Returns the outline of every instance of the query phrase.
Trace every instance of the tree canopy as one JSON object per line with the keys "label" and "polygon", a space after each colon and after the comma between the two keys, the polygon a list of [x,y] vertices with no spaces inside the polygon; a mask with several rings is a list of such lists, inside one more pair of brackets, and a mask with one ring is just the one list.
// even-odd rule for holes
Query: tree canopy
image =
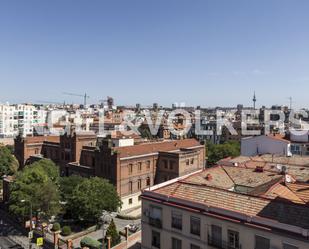
{"label": "tree canopy", "polygon": [[32,203],[32,207],[33,215],[38,215],[38,213],[45,217],[49,217],[53,215],[57,215],[60,211],[60,197],[57,184],[58,179],[59,175],[58,167],[50,160],[45,159],[34,163],[34,164],[27,166],[24,170],[17,173],[16,178],[12,186],[10,197],[10,211],[17,215],[22,216],[28,215],[30,211],[30,202]]}
{"label": "tree canopy", "polygon": [[0,146],[0,176],[7,175],[11,175],[15,173],[16,173],[17,170],[19,165],[18,166],[18,162],[12,153],[9,147],[1,145]]}
{"label": "tree canopy", "polygon": [[207,146],[207,152],[208,162],[210,165],[214,164],[218,161],[227,157],[236,157],[240,155],[240,143],[236,141],[229,141],[222,144],[217,144],[207,143],[206,148]]}
{"label": "tree canopy", "polygon": [[80,219],[89,222],[93,222],[98,223],[102,214],[103,210],[110,211],[117,211],[118,208],[121,207],[121,201],[114,186],[104,179],[96,177],[92,177],[94,178],[87,179],[78,184],[73,191],[71,202],[67,204],[71,207],[70,208],[74,213],[75,219]]}

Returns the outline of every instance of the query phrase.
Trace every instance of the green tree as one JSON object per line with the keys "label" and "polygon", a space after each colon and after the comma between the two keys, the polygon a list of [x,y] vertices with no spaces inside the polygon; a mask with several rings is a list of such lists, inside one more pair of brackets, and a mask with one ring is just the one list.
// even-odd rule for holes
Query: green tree
{"label": "green tree", "polygon": [[111,246],[113,247],[120,243],[121,242],[121,238],[118,232],[115,224],[113,218],[107,230],[106,234],[106,238],[109,237],[111,238]]}
{"label": "green tree", "polygon": [[75,219],[82,220],[86,222],[91,222],[98,223],[102,214],[102,210],[111,211],[117,211],[118,208],[121,207],[121,201],[114,186],[104,179],[96,177],[82,181],[74,190],[72,196],[71,202],[68,204],[70,209],[74,212],[73,214]]}
{"label": "green tree", "polygon": [[0,145],[0,177],[4,175],[11,175],[17,172],[18,168],[18,162],[7,146],[4,146]]}
{"label": "green tree", "polygon": [[65,177],[61,177],[59,181],[60,189],[60,193],[62,201],[66,202],[70,202],[72,198],[74,189],[84,180],[87,179],[80,176],[73,175],[71,176]]}
{"label": "green tree", "polygon": [[59,181],[61,201],[65,203],[65,214],[67,218],[72,218],[72,214],[74,217],[75,210],[75,206],[74,206],[72,198],[73,198],[73,193],[77,186],[83,182],[86,178],[80,177],[81,176],[71,175],[73,176],[65,177],[61,177]]}
{"label": "green tree", "polygon": [[[58,178],[57,174],[58,170],[56,165],[49,160],[42,160],[26,167],[23,171],[21,171],[16,174],[16,178],[12,186],[10,198],[10,211],[15,214],[19,216],[28,216],[30,210],[30,206],[29,202],[32,202],[32,207],[33,215],[37,217],[40,212],[40,215],[47,218],[53,215],[57,215],[60,211],[60,197],[58,189],[56,182]],[[27,202],[22,202],[23,199]]]}
{"label": "green tree", "polygon": [[223,159],[227,157],[236,157],[240,155],[240,143],[236,141],[230,141],[222,144],[216,144],[208,143],[206,144],[208,161],[209,164],[212,165],[219,161],[219,160]]}

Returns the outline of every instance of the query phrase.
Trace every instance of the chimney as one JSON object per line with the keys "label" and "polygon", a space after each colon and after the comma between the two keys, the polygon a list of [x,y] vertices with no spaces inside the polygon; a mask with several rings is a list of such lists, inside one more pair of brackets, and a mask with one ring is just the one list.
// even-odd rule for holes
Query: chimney
{"label": "chimney", "polygon": [[213,178],[211,174],[210,173],[206,175],[205,178],[207,181],[211,181]]}
{"label": "chimney", "polygon": [[263,166],[256,166],[255,171],[256,172],[260,173],[264,171],[264,170]]}

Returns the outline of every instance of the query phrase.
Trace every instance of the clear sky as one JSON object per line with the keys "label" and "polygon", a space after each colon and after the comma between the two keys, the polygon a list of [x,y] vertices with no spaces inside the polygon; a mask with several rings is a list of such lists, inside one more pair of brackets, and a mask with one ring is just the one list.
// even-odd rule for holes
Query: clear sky
{"label": "clear sky", "polygon": [[0,102],[17,102],[43,100],[52,101],[83,102],[77,97],[64,96],[62,92],[88,93],[94,102],[108,95],[113,96],[118,104],[130,104],[141,103],[146,105],[155,102],[165,105],[170,105],[174,102],[184,102],[188,105],[217,106],[230,106],[240,103],[250,105],[254,89],[258,99],[257,105],[288,104],[288,97],[293,96],[296,106],[309,107],[309,1],[305,0],[131,0],[49,0],[1,0],[0,8]]}

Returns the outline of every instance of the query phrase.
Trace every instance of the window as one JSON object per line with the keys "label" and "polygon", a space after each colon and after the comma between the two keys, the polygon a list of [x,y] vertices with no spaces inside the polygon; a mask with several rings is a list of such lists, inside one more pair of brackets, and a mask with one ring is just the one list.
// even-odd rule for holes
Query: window
{"label": "window", "polygon": [[170,170],[173,170],[174,168],[175,161],[174,163],[174,161],[170,161]]}
{"label": "window", "polygon": [[167,169],[168,169],[168,161],[167,160],[163,160],[164,168]]}
{"label": "window", "polygon": [[129,191],[132,192],[133,188],[133,182],[131,180],[129,183]]}
{"label": "window", "polygon": [[194,158],[191,158],[191,164],[194,164]]}
{"label": "window", "polygon": [[196,245],[192,244],[190,245],[190,249],[200,249],[200,247]]}
{"label": "window", "polygon": [[186,161],[186,165],[189,165],[190,162],[188,158]]}
{"label": "window", "polygon": [[201,224],[200,218],[195,217],[191,216],[190,221],[190,228],[191,234],[195,235],[200,236],[200,224],[201,226],[200,222]]}
{"label": "window", "polygon": [[160,233],[155,231],[152,231],[152,246],[160,249]]}
{"label": "window", "polygon": [[146,164],[147,169],[150,169],[151,162],[148,160]]}
{"label": "window", "polygon": [[142,169],[142,163],[140,162],[138,162],[138,170],[141,171]]}
{"label": "window", "polygon": [[211,238],[210,236],[209,241],[210,245],[212,245],[220,248],[222,245],[222,228],[220,226],[212,225],[211,226]]}
{"label": "window", "polygon": [[128,165],[129,170],[129,174],[132,174],[133,170],[133,165],[131,164]]}
{"label": "window", "polygon": [[132,205],[133,201],[131,197],[128,202],[129,202],[129,205]]}
{"label": "window", "polygon": [[299,247],[292,245],[291,245],[287,243],[283,243],[283,249],[299,249]]}
{"label": "window", "polygon": [[152,226],[159,228],[162,228],[162,209],[159,207],[154,206],[150,206],[149,220],[149,224]]}
{"label": "window", "polygon": [[150,177],[147,177],[146,181],[146,185],[147,187],[150,186]]}
{"label": "window", "polygon": [[182,230],[182,215],[181,213],[176,211],[172,211],[172,225],[171,223],[172,228],[179,229],[177,230]]}
{"label": "window", "polygon": [[228,231],[228,245],[230,249],[238,249],[240,248],[239,243],[239,233],[235,231],[229,230]]}
{"label": "window", "polygon": [[140,178],[138,181],[138,190],[140,190],[142,186],[140,185],[142,185],[141,180]]}
{"label": "window", "polygon": [[174,238],[172,238],[172,249],[181,249],[182,247],[182,241],[178,239]]}
{"label": "window", "polygon": [[270,249],[270,240],[266,238],[256,235],[255,238],[255,249]]}

